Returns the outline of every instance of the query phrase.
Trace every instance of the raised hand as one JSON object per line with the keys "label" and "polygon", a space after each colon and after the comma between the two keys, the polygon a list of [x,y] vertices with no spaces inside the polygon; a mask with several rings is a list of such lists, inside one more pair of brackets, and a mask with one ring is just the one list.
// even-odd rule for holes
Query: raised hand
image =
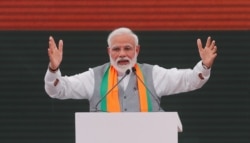
{"label": "raised hand", "polygon": [[54,70],[58,69],[62,61],[63,53],[63,42],[61,39],[58,44],[58,49],[53,37],[51,35],[49,38],[49,42],[48,55],[50,60],[50,64],[49,65],[50,69]]}
{"label": "raised hand", "polygon": [[212,37],[208,37],[207,40],[206,45],[203,49],[202,44],[202,43],[200,39],[197,39],[197,43],[198,49],[202,62],[205,66],[209,68],[212,67],[212,66],[217,55],[217,45],[216,47],[214,39],[213,42],[211,38]]}

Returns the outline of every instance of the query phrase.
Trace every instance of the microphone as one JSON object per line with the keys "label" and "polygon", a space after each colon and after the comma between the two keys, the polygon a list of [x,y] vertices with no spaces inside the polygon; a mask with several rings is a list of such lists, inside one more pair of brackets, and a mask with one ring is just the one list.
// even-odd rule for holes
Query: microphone
{"label": "microphone", "polygon": [[148,92],[149,90],[149,92],[153,97],[154,99],[157,103],[159,107],[159,112],[161,110],[160,106],[160,102],[158,98],[159,97],[157,97],[153,94],[152,93],[150,90],[142,80],[136,73],[136,68],[134,67],[132,67],[132,71],[135,75],[137,78],[138,80],[139,78],[139,80],[147,90]]}
{"label": "microphone", "polygon": [[97,109],[97,108],[99,104],[100,104],[102,100],[104,100],[107,96],[115,87],[119,85],[122,80],[130,73],[130,69],[127,69],[124,76],[110,89],[97,103],[95,107],[97,113],[97,111],[102,111]]}

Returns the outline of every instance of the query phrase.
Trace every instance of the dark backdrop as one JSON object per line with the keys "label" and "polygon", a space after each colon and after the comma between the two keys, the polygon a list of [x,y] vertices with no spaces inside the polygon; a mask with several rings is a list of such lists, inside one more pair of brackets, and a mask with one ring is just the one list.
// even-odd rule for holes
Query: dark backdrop
{"label": "dark backdrop", "polygon": [[[52,99],[47,96],[44,90],[44,77],[48,64],[47,48],[49,35],[53,35],[58,42],[59,38],[64,40],[64,57],[61,69],[63,75],[72,75],[86,70],[90,67],[96,66],[109,60],[106,50],[106,38],[109,31],[66,31],[62,32],[56,31],[0,31],[0,98],[0,143],[75,143],[74,112],[88,112],[88,102],[85,100],[62,100]],[[249,58],[250,46],[249,41],[250,31],[139,31],[135,31],[139,36],[141,48],[141,52],[138,59],[140,63],[144,63],[156,64],[168,68],[174,67],[181,68],[191,68],[200,60],[196,43],[196,39],[200,37],[204,44],[208,35],[213,37],[216,41],[218,48],[218,56],[212,70],[211,78],[203,88],[195,91],[162,98],[161,105],[167,111],[177,111],[181,119],[184,130],[179,136],[179,143],[250,143],[249,131],[250,109],[249,84],[250,62]]]}

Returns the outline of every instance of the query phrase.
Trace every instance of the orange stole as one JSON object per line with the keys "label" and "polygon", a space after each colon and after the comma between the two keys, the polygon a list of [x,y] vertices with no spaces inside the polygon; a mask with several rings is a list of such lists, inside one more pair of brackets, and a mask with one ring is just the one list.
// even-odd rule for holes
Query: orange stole
{"label": "orange stole", "polygon": [[[118,86],[114,87],[118,80],[117,76],[118,76],[117,72],[113,66],[111,66],[111,67],[107,69],[102,80],[101,93],[101,98],[104,96],[113,88],[111,92],[105,97],[107,98],[103,100],[101,104],[101,109],[102,111],[115,112],[121,112],[119,98],[119,91]],[[138,83],[138,88],[140,107],[140,111],[143,112],[148,112],[152,111],[152,105],[150,97],[148,92],[146,88],[142,82],[146,83],[145,82],[143,74],[138,64],[135,65],[136,71],[136,73],[138,76],[142,81],[139,80],[137,83]]]}

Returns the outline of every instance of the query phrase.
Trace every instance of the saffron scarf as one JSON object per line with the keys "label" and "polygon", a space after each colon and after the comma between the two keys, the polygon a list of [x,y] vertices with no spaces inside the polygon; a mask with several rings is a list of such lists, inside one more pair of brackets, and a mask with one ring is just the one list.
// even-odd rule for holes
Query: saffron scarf
{"label": "saffron scarf", "polygon": [[[113,112],[121,112],[119,98],[119,91],[118,86],[114,87],[117,83],[118,81],[118,74],[114,67],[112,66],[110,66],[106,71],[103,77],[101,84],[101,91],[100,89],[101,94],[101,98],[105,96],[110,90],[112,88],[113,88],[111,92],[107,95],[105,99],[102,100],[100,107],[102,111]],[[137,79],[139,97],[140,111],[143,112],[151,112],[152,110],[152,105],[149,92],[144,85],[145,84],[146,84],[143,74],[138,64],[135,65],[136,71],[136,73],[141,80],[139,80]],[[142,83],[143,81],[144,83],[144,84]]]}

